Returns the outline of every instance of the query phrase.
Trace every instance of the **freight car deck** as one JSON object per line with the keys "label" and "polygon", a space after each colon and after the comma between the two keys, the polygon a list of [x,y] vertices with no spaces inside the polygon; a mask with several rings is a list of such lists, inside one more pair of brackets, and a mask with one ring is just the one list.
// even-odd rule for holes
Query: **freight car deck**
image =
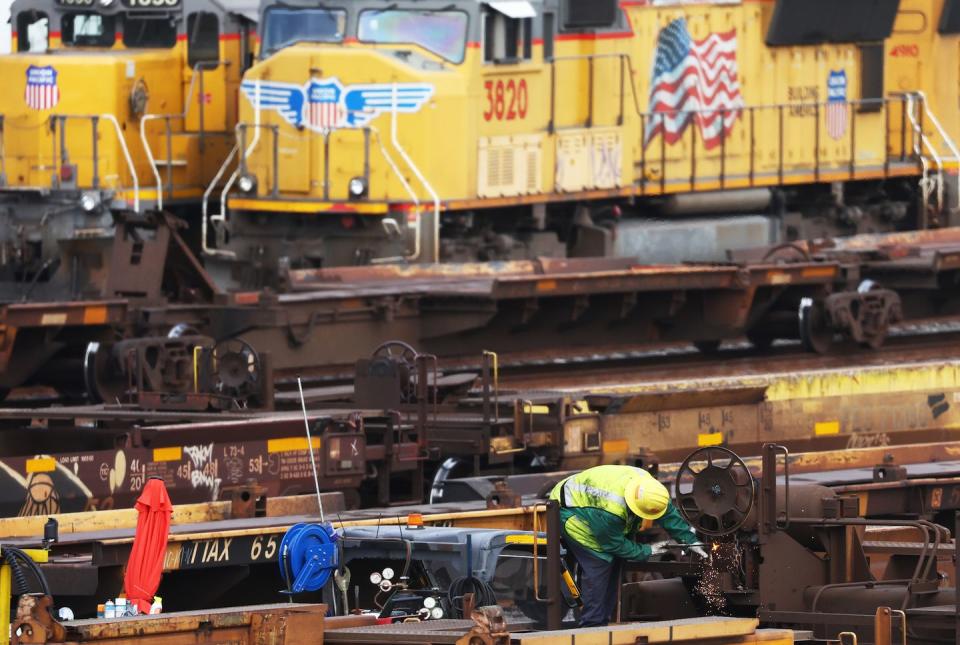
{"label": "freight car deck", "polygon": [[[928,360],[905,364],[785,372],[783,362],[773,361],[775,371],[742,377],[686,378],[660,383],[624,378],[619,386],[599,381],[586,389],[509,391],[489,376],[440,375],[414,393],[395,377],[399,372],[390,358],[363,372],[357,386],[312,390],[315,399],[334,399],[309,406],[321,490],[344,492],[349,507],[420,501],[432,476],[436,492],[447,478],[475,475],[511,475],[529,471],[533,462],[545,470],[568,470],[606,463],[654,464],[679,459],[699,445],[726,445],[746,454],[756,454],[763,443],[774,439],[796,452],[869,448],[878,450],[928,442],[914,454],[939,461],[959,458],[950,452],[960,420],[960,361]],[[24,515],[130,507],[147,477],[163,477],[175,503],[216,501],[254,480],[268,497],[310,492],[314,486],[300,412],[144,410],[133,406],[102,405],[0,410],[0,515]],[[807,458],[809,464],[845,463],[843,454],[839,457]],[[882,454],[874,452],[865,466],[883,462]],[[434,394],[454,381],[458,386],[434,399]]]}
{"label": "freight car deck", "polygon": [[[225,517],[223,507],[211,506],[205,517],[200,507],[182,509],[175,516],[163,566],[168,573],[161,594],[173,607],[198,608],[227,592],[232,585],[240,585],[227,596],[241,602],[268,602],[276,588],[262,585],[261,576],[274,576],[279,544],[286,531],[297,522],[317,522],[315,498],[305,496],[299,499],[275,500],[273,508],[284,515],[256,517],[256,504],[234,504],[231,511],[248,517]],[[953,514],[960,509],[960,461],[900,465],[888,463],[885,467],[813,470],[800,458],[791,461],[791,484],[800,487],[813,483],[847,498],[859,498],[859,516],[868,518],[907,517],[938,521],[951,527]],[[118,585],[120,571],[128,556],[136,523],[133,512],[116,511],[109,514],[92,513],[58,516],[62,529],[58,542],[50,547],[49,562],[43,566],[56,595],[63,595],[74,608],[90,609],[90,595],[107,595],[112,585]],[[521,532],[545,528],[544,508],[529,496],[521,506],[488,508],[487,502],[402,506],[354,511],[338,511],[334,497],[325,500],[326,520],[364,535],[363,527],[386,536],[420,530],[406,527],[409,513],[422,514],[424,525]],[[35,546],[47,517],[0,519],[0,541],[15,546]],[[917,455],[911,450],[888,449],[893,457]],[[204,580],[218,580],[214,589],[204,586]],[[835,467],[843,456],[837,453]]]}
{"label": "freight car deck", "polygon": [[[401,340],[437,357],[473,355],[494,347],[498,352],[575,350],[585,347],[633,347],[644,342],[692,341],[705,350],[715,349],[721,339],[744,335],[763,348],[776,338],[802,338],[809,348],[829,352],[839,331],[866,345],[878,346],[901,314],[910,319],[957,314],[960,304],[954,293],[960,262],[960,230],[946,229],[916,235],[870,236],[868,240],[770,249],[740,264],[644,266],[631,259],[583,259],[399,269],[368,268],[289,272],[290,293],[250,292],[225,294],[199,290],[187,301],[169,301],[156,294],[147,298],[35,304],[9,303],[0,307],[0,389],[36,382],[75,391],[87,389],[104,400],[127,399],[131,391],[187,394],[218,392],[224,399],[269,404],[262,392],[275,376],[306,374],[332,366],[344,366],[389,340]],[[246,373],[226,374],[211,367],[238,362],[234,356],[251,364]]]}

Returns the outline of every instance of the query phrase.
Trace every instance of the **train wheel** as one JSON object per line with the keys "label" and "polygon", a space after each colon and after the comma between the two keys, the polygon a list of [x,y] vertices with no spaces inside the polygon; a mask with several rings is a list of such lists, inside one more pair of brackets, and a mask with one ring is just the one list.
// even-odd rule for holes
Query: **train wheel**
{"label": "train wheel", "polygon": [[804,349],[821,355],[830,353],[834,346],[836,335],[827,318],[825,307],[822,302],[807,298],[803,298],[799,310],[799,334]]}
{"label": "train wheel", "polygon": [[[863,347],[871,349],[879,349],[884,343],[889,331],[890,322],[888,311],[880,306],[881,315],[880,313],[875,314],[872,320],[873,324],[867,325],[863,325],[863,341],[859,344]],[[859,294],[867,294],[875,291],[880,292],[881,286],[872,280],[867,279],[861,282],[857,290]],[[866,307],[867,303],[862,303],[861,306]],[[898,315],[894,314],[895,319]],[[899,298],[897,301],[899,307]]]}
{"label": "train wheel", "polygon": [[699,340],[692,342],[695,348],[702,353],[709,356],[717,354],[721,345],[721,340]]}
{"label": "train wheel", "polygon": [[93,403],[113,403],[122,400],[127,390],[127,381],[115,363],[112,356],[111,347],[97,342],[90,342],[86,348],[83,365],[85,390],[89,400]]}

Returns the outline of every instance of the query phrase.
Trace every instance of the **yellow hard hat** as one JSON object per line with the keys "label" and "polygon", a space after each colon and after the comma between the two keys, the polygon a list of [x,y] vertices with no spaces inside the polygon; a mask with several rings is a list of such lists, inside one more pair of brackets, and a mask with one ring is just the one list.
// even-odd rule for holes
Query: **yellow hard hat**
{"label": "yellow hard hat", "polygon": [[652,520],[658,519],[666,513],[671,498],[666,488],[651,475],[644,476],[639,474],[632,478],[625,488],[625,499],[630,510],[643,519]]}

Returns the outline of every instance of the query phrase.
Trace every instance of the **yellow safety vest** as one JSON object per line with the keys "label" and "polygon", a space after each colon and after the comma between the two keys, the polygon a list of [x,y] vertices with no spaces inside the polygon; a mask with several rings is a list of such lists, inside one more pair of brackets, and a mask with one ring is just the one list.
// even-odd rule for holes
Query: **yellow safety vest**
{"label": "yellow safety vest", "polygon": [[[630,480],[639,477],[653,477],[646,471],[636,467],[617,465],[605,465],[588,469],[564,479],[557,484],[551,492],[549,498],[559,503],[562,508],[572,509],[579,508],[596,508],[610,513],[625,521],[624,534],[628,535],[637,530],[649,530],[653,525],[652,521],[642,520],[632,513],[627,506],[624,496],[626,486]],[[572,515],[565,522],[564,529],[569,536],[580,544],[596,551],[603,551],[589,526],[582,518]]]}

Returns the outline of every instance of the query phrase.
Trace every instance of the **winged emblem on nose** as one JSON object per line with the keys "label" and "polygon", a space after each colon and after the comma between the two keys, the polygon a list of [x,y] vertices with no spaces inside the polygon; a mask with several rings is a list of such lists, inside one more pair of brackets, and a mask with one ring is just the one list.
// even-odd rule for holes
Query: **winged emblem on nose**
{"label": "winged emblem on nose", "polygon": [[344,85],[337,78],[320,79],[312,78],[302,85],[277,81],[247,80],[240,85],[243,94],[253,107],[265,111],[275,111],[287,122],[294,126],[321,132],[342,128],[357,128],[366,126],[374,119],[385,112],[412,113],[418,112],[434,94],[434,86],[428,83],[392,83]]}

